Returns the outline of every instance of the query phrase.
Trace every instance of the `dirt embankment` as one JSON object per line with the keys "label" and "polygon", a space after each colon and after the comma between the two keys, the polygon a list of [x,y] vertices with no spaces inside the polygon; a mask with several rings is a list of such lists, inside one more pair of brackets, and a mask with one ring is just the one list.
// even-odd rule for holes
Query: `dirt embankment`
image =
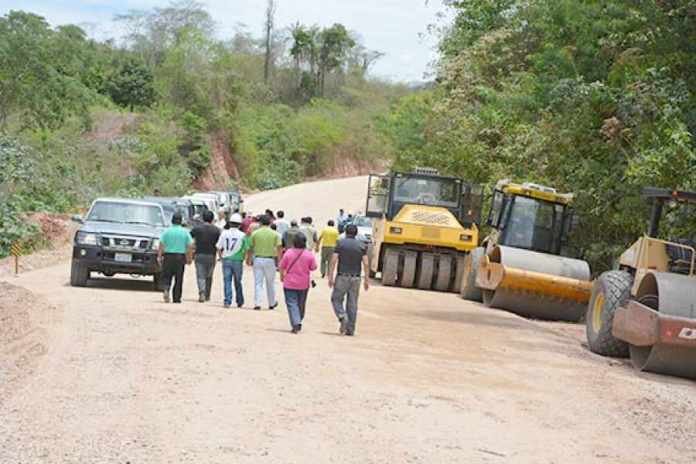
{"label": "dirt embankment", "polygon": [[365,160],[353,158],[347,156],[336,158],[325,170],[319,178],[341,178],[368,175],[374,172],[379,172],[384,171],[387,167],[388,163],[381,160]]}
{"label": "dirt embankment", "polygon": [[48,351],[50,345],[49,340],[49,327],[57,322],[60,318],[62,313],[58,308],[49,304],[29,291],[6,282],[0,281],[0,404],[5,396],[4,390],[32,372],[37,366],[39,361]]}
{"label": "dirt embankment", "polygon": [[226,189],[230,184],[232,180],[239,179],[240,175],[237,164],[230,149],[230,142],[228,138],[221,130],[209,137],[209,143],[211,154],[211,159],[208,167],[193,181],[193,187],[198,190],[205,191],[220,189]]}
{"label": "dirt embankment", "polygon": [[[40,235],[37,241],[45,247],[40,250],[27,256],[25,249],[19,259],[19,274],[53,265],[63,261],[70,257],[72,249],[72,241],[78,225],[71,221],[69,215],[61,214],[54,214],[41,212],[32,214],[27,217],[27,221],[38,226]],[[15,261],[13,257],[0,259],[0,278],[5,278],[15,274]]]}
{"label": "dirt embankment", "polygon": [[[211,160],[209,166],[193,181],[193,187],[198,190],[205,191],[220,189],[224,190],[233,181],[237,180],[244,184],[234,153],[230,149],[230,139],[220,130],[209,137],[209,143],[211,150]],[[382,160],[368,160],[357,158],[354,150],[348,146],[338,152],[330,163],[322,169],[318,175],[305,179],[310,180],[345,178],[365,175],[386,170],[389,162]]]}

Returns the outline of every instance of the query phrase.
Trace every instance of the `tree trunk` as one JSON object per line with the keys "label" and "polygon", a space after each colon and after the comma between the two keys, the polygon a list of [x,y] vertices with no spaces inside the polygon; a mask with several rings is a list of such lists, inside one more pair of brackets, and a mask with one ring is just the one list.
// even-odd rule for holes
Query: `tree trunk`
{"label": "tree trunk", "polygon": [[276,0],[268,0],[266,12],[265,29],[265,49],[264,72],[264,82],[267,86],[270,77],[272,56],[272,36],[274,25],[274,18],[276,10]]}

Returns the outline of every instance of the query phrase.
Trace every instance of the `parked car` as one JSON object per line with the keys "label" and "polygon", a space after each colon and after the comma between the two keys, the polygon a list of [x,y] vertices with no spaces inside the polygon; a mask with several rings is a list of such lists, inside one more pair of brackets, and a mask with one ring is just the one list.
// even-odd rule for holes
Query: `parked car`
{"label": "parked car", "polygon": [[231,210],[230,199],[228,192],[218,191],[205,192],[209,194],[215,195],[218,199],[219,208],[223,208],[228,214]]}
{"label": "parked car", "polygon": [[73,219],[81,225],[74,238],[70,285],[79,287],[86,286],[93,272],[98,272],[109,277],[119,274],[153,276],[155,287],[159,286],[160,267],[157,260],[157,251],[159,247],[159,238],[167,224],[164,209],[161,204],[149,201],[117,198],[100,198],[93,202],[89,211],[84,218],[75,215]]}
{"label": "parked car", "polygon": [[208,209],[216,214],[220,207],[217,195],[208,193],[203,193],[197,192],[199,193],[195,193],[190,197],[183,197],[186,198],[197,198],[205,201]]}
{"label": "parked car", "polygon": [[210,211],[206,203],[206,201],[200,198],[192,197],[184,197],[184,201],[191,201],[194,211],[192,218],[193,224],[199,224],[203,222],[203,215],[206,211]]}
{"label": "parked car", "polygon": [[[373,226],[371,218],[364,216],[351,216],[350,221],[344,222],[344,227],[351,224],[357,225],[358,230],[357,239],[364,243],[367,251],[368,260],[369,260],[371,264],[373,246],[374,246],[372,237],[373,233]],[[345,231],[341,231],[340,239],[345,238]]]}
{"label": "parked car", "polygon": [[160,204],[164,209],[167,225],[170,225],[172,217],[175,212],[181,213],[183,221],[182,225],[189,227],[194,224],[195,208],[192,202],[186,199],[173,197],[153,197],[149,196],[142,198],[146,201],[154,202]]}
{"label": "parked car", "polygon": [[241,213],[244,212],[244,201],[239,190],[228,192],[230,197],[231,212],[237,212]]}
{"label": "parked car", "polygon": [[349,225],[356,225],[358,229],[358,233],[356,238],[368,244],[372,244],[373,227],[371,218],[364,216],[351,216],[349,221],[344,222],[344,226],[340,233],[340,238],[345,238],[345,227]]}
{"label": "parked car", "polygon": [[356,225],[358,229],[358,234],[357,238],[367,243],[372,243],[373,226],[371,218],[364,216],[354,216],[350,224]]}

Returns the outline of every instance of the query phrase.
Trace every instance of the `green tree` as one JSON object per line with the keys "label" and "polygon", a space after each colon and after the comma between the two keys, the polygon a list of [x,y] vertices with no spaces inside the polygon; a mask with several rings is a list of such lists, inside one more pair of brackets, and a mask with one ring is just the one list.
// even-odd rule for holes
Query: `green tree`
{"label": "green tree", "polygon": [[155,99],[154,84],[154,77],[150,69],[141,62],[134,58],[130,58],[125,60],[114,73],[108,79],[104,84],[107,93],[116,104],[128,108],[132,111],[137,107],[148,107],[153,104]]}
{"label": "green tree", "polygon": [[83,53],[85,43],[83,31],[73,26],[61,28],[57,31],[52,30],[43,18],[34,14],[17,11],[13,11],[0,18],[0,125],[4,125],[10,113],[16,112],[24,128],[38,127],[43,128],[54,128],[60,126],[70,114],[87,114],[86,108],[96,95],[81,80]]}

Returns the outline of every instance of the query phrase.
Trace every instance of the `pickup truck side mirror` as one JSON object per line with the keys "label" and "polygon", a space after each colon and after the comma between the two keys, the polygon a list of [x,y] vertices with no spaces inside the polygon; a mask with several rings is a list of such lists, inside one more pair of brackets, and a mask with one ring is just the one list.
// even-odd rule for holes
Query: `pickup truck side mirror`
{"label": "pickup truck side mirror", "polygon": [[79,215],[73,215],[71,218],[72,221],[80,224],[84,224],[84,219]]}

